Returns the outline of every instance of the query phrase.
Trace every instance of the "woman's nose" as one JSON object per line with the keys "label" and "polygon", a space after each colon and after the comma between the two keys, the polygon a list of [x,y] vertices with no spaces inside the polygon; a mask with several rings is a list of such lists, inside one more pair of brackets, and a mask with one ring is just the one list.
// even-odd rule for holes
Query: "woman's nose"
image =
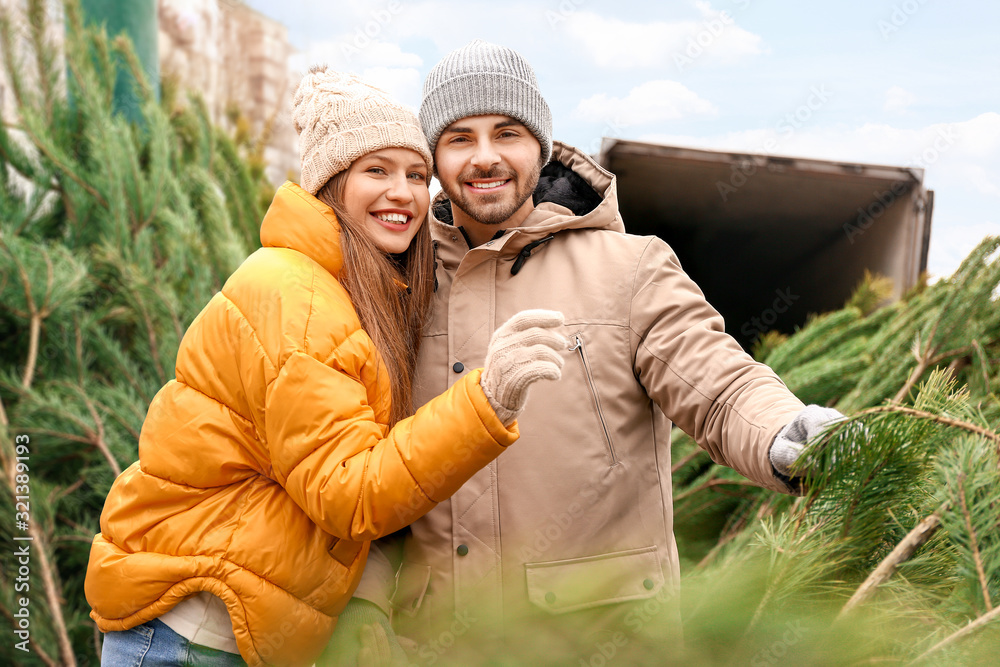
{"label": "woman's nose", "polygon": [[413,196],[405,175],[395,175],[390,181],[389,188],[386,194],[387,198],[393,201],[407,202],[412,200]]}

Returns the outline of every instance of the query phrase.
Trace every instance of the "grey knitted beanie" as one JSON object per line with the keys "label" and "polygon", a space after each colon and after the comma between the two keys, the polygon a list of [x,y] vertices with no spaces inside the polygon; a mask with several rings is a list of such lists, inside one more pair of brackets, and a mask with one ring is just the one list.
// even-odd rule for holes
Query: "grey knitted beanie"
{"label": "grey knitted beanie", "polygon": [[549,161],[552,149],[552,119],[549,107],[541,95],[533,69],[523,57],[514,50],[479,40],[475,40],[465,46],[448,54],[430,71],[424,84],[423,98],[419,112],[419,118],[433,153],[443,130],[457,120],[470,116],[495,114],[509,116],[523,123],[539,141],[544,162]]}
{"label": "grey knitted beanie", "polygon": [[337,72],[320,65],[312,68],[301,81],[294,97],[293,121],[300,138],[301,186],[313,196],[336,174],[346,169],[357,159],[375,150],[398,147],[414,150],[422,156],[430,170],[432,166],[432,155],[414,114],[383,91],[365,83],[353,75]]}

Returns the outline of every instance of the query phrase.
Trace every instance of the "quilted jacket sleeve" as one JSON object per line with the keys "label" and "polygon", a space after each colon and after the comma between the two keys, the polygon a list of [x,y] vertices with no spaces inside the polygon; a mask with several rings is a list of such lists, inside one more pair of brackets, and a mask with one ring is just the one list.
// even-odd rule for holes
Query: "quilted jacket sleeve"
{"label": "quilted jacket sleeve", "polygon": [[353,541],[372,540],[408,525],[455,492],[472,475],[495,458],[518,437],[516,426],[506,429],[490,407],[478,381],[482,371],[474,371],[384,435],[384,427],[375,420],[363,382],[349,370],[325,363],[303,352],[295,352],[284,363],[266,396],[266,433],[275,479],[318,526],[335,536]]}
{"label": "quilted jacket sleeve", "polygon": [[776,434],[803,406],[770,368],[753,360],[724,329],[723,318],[709,304],[696,284],[684,273],[671,249],[659,239],[652,239],[640,257],[634,281],[630,320],[631,338],[636,373],[649,395],[670,419],[708,451],[715,462],[731,467],[762,486],[787,492],[785,485],[774,477],[768,457],[768,450]]}

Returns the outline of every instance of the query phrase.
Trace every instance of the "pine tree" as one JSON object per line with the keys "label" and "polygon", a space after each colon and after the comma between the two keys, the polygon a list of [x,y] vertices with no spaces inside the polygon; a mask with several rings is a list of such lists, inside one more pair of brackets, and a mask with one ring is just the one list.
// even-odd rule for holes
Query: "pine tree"
{"label": "pine tree", "polygon": [[[1000,634],[1000,316],[1000,238],[986,238],[951,278],[917,288],[900,302],[868,313],[854,297],[842,311],[818,316],[786,340],[768,344],[765,359],[803,399],[840,408],[851,417],[813,446],[800,462],[808,495],[797,499],[754,488],[732,472],[712,464],[688,437],[680,433],[674,444],[675,526],[684,562],[683,595],[700,603],[685,605],[687,650],[676,662],[775,664],[788,661],[836,665],[875,661],[918,662],[922,664],[987,664],[995,660]],[[871,285],[860,285],[861,301],[871,302]],[[787,633],[794,618],[795,641],[777,640]]]}
{"label": "pine tree", "polygon": [[[174,93],[157,102],[127,40],[84,24],[76,1],[65,3],[65,58],[46,40],[49,19],[45,0],[29,0],[24,16],[5,9],[0,16],[0,46],[17,113],[0,126],[0,459],[4,477],[0,526],[7,544],[30,545],[29,589],[17,592],[18,564],[6,555],[0,581],[0,612],[16,631],[20,596],[30,600],[30,641],[20,647],[0,642],[0,662],[7,664],[98,664],[99,638],[83,594],[84,573],[103,502],[116,475],[137,459],[138,436],[150,399],[172,375],[179,341],[190,322],[243,258],[256,247],[258,226],[271,192],[260,169],[249,162],[248,140],[239,144],[209,121],[204,105],[196,98],[182,103]],[[111,106],[117,71],[127,67],[137,82],[140,122],[131,123]],[[17,524],[14,499],[28,494],[28,519]]]}

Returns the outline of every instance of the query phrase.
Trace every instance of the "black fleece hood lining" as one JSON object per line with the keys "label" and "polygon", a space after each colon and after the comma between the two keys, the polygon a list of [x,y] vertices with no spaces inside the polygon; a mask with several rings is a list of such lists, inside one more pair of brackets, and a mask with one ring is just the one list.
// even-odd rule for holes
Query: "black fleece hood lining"
{"label": "black fleece hood lining", "polygon": [[[604,198],[583,178],[570,168],[554,159],[544,166],[533,194],[533,202],[535,206],[546,202],[555,204],[568,208],[575,216],[582,216],[594,211]],[[433,205],[433,213],[438,220],[449,225],[454,224],[450,201],[447,197],[440,197]]]}

